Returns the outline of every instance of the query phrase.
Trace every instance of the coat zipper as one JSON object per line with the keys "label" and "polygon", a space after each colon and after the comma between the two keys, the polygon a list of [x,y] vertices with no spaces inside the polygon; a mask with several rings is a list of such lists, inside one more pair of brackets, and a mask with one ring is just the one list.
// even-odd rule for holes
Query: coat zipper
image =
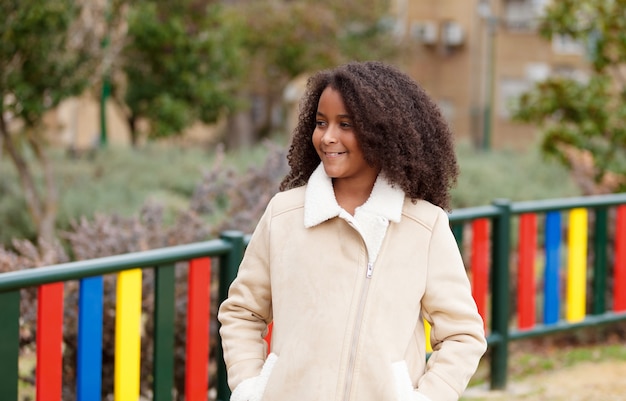
{"label": "coat zipper", "polygon": [[356,224],[352,221],[348,220],[349,224],[360,234],[368,256],[368,261],[366,269],[366,279],[362,286],[356,317],[355,319],[350,347],[348,366],[346,372],[344,391],[344,401],[348,401],[350,399],[352,383],[356,360],[357,346],[364,313],[365,305],[373,272],[373,263],[369,259],[369,251],[367,248],[367,244],[364,239],[361,232]]}
{"label": "coat zipper", "polygon": [[372,263],[368,263],[367,267],[366,278],[370,279],[372,278],[373,270],[373,265]]}
{"label": "coat zipper", "polygon": [[368,262],[366,273],[366,279],[362,287],[356,318],[355,320],[350,348],[348,366],[346,373],[346,377],[344,391],[344,401],[349,401],[350,397],[353,376],[355,367],[357,346],[364,313],[365,305],[373,271],[373,264]]}

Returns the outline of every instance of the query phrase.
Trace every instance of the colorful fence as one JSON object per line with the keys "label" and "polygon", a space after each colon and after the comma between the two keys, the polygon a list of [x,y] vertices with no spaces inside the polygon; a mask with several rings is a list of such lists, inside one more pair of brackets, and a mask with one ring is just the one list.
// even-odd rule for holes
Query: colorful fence
{"label": "colorful fence", "polygon": [[[177,262],[188,261],[187,269],[186,347],[184,361],[185,377],[184,398],[189,401],[206,400],[209,388],[215,385],[220,399],[227,399],[229,394],[224,379],[217,383],[209,383],[209,367],[210,285],[212,260],[218,261],[221,291],[225,290],[233,279],[243,253],[245,239],[242,233],[226,232],[221,239],[169,248],[7,273],[0,275],[0,390],[3,400],[18,400],[18,374],[20,318],[20,288],[37,287],[36,357],[35,385],[37,401],[58,401],[62,399],[63,308],[78,308],[76,372],[76,401],[101,400],[104,296],[103,277],[108,274],[116,275],[114,397],[116,401],[137,401],[140,392],[141,335],[153,335],[152,400],[172,400],[174,384],[175,286],[175,268]],[[142,275],[145,269],[154,270],[154,332],[142,334]],[[74,305],[64,304],[64,283],[78,279],[79,287],[78,303]],[[218,363],[219,377],[226,377],[223,363]],[[221,362],[221,349],[216,352],[216,359]],[[220,292],[221,300],[227,295]]]}
{"label": "colorful fence", "polygon": [[626,320],[626,193],[589,197],[513,203],[498,200],[491,206],[458,210],[451,213],[451,223],[459,244],[466,258],[475,300],[486,325],[489,344],[492,349],[491,370],[491,388],[503,388],[506,384],[509,341],[585,327]]}
{"label": "colorful fence", "polygon": [[[229,232],[217,240],[150,251],[0,274],[0,392],[6,400],[18,400],[18,370],[20,331],[20,289],[35,286],[38,291],[35,383],[37,400],[61,401],[64,308],[78,308],[76,374],[76,396],[78,401],[101,399],[102,380],[103,308],[103,275],[116,274],[114,397],[116,401],[137,401],[140,389],[141,336],[153,336],[152,400],[172,400],[175,369],[185,369],[185,400],[206,400],[209,388],[217,387],[217,400],[227,400],[229,396],[219,344],[215,353],[218,364],[217,383],[209,383],[208,378],[210,306],[211,271],[217,265],[219,272],[219,300],[225,299],[228,285],[234,277],[247,240],[241,233]],[[491,351],[491,388],[503,388],[506,384],[509,341],[604,323],[626,320],[626,194],[604,196],[517,203],[498,201],[489,206],[454,210],[450,217],[452,227],[467,264],[475,300],[484,319]],[[175,303],[175,265],[188,260],[185,366],[174,367]],[[142,276],[147,268],[154,271],[154,332],[142,334]],[[70,305],[65,301],[64,282],[79,282],[78,304]]]}

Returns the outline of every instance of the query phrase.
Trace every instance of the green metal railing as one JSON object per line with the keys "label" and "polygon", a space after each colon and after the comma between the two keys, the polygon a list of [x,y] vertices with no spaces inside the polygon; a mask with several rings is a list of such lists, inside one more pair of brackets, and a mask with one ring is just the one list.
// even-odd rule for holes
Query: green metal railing
{"label": "green metal railing", "polygon": [[[62,282],[115,273],[137,268],[154,270],[157,284],[161,272],[169,272],[175,263],[202,257],[213,257],[219,259],[219,300],[226,299],[229,284],[234,280],[248,238],[242,233],[234,231],[223,232],[221,238],[204,242],[170,247],[76,262],[67,263],[27,270],[22,270],[0,274],[0,304],[3,308],[0,312],[0,392],[3,400],[18,400],[18,374],[20,310],[20,289],[41,286],[49,283]],[[222,359],[221,345],[218,340],[218,348],[215,353],[219,379],[215,384],[219,400],[228,400],[230,393],[226,380],[226,370]],[[171,364],[162,371],[158,371],[157,356],[159,350],[155,344],[155,370],[152,377],[167,377],[169,382],[173,382],[173,372]],[[171,399],[171,388],[167,388],[165,398],[162,393],[155,393],[155,399]],[[155,321],[160,312],[155,305]],[[166,352],[173,358],[173,349]],[[153,387],[156,391],[158,384],[155,380]],[[173,274],[168,274],[170,281],[174,278]]]}
{"label": "green metal railing", "polygon": [[[607,246],[608,209],[621,205],[626,205],[626,193],[616,194],[520,202],[513,203],[507,200],[497,200],[491,205],[454,210],[450,216],[451,225],[460,246],[463,242],[463,228],[469,223],[478,219],[489,219],[492,228],[490,239],[491,250],[490,283],[490,323],[488,327],[488,343],[491,351],[490,368],[490,384],[492,389],[501,389],[506,387],[507,379],[509,342],[513,341],[603,324],[613,323],[626,320],[626,312],[607,311],[605,302],[607,270],[606,252],[601,249]],[[511,328],[511,322],[514,315],[511,310],[512,281],[511,276],[511,261],[514,250],[512,236],[514,219],[526,213],[543,214],[550,212],[566,212],[580,208],[594,211],[593,238],[593,293],[592,314],[586,314],[583,320],[572,323],[562,319],[555,323],[546,325],[538,324],[529,329],[520,330]]]}
{"label": "green metal railing", "polygon": [[[490,376],[491,388],[500,389],[506,387],[509,345],[511,341],[602,324],[626,320],[626,313],[607,310],[606,297],[607,258],[603,250],[610,239],[607,232],[611,215],[609,211],[618,205],[626,205],[626,193],[621,194],[511,203],[506,200],[496,200],[491,205],[453,210],[450,216],[451,227],[461,248],[465,249],[467,226],[478,219],[487,219],[490,226],[489,245],[489,287],[487,327],[490,356]],[[514,244],[516,236],[514,228],[520,215],[530,213],[540,215],[554,211],[565,213],[575,208],[583,208],[593,212],[593,253],[593,299],[591,311],[582,321],[570,322],[562,319],[551,325],[538,324],[529,329],[519,330],[511,326],[516,314],[511,310],[512,278],[512,259],[515,254]],[[177,246],[147,251],[0,274],[0,379],[0,392],[6,400],[17,399],[20,318],[19,311],[21,289],[109,274],[137,268],[154,270],[155,276],[175,263],[201,257],[217,258],[219,267],[219,301],[226,299],[228,287],[236,275],[248,238],[240,232],[224,232],[220,238],[200,243]],[[221,355],[221,346],[217,340],[218,348],[215,352],[218,366],[216,387],[218,400],[228,400],[230,392],[226,383],[226,374]],[[172,376],[171,366],[165,370],[153,372],[153,377]],[[168,395],[160,395],[158,399],[171,399],[171,388]],[[160,312],[155,304],[155,316]]]}

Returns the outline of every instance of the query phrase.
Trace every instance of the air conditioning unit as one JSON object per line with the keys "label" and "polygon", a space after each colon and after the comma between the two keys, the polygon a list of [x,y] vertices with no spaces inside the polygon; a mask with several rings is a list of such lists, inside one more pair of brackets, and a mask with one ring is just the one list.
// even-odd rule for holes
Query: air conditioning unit
{"label": "air conditioning unit", "polygon": [[454,21],[447,21],[442,24],[442,39],[445,46],[454,47],[462,45],[464,41],[464,33],[463,29],[460,24]]}
{"label": "air conditioning unit", "polygon": [[423,44],[428,45],[433,45],[437,43],[438,37],[438,27],[436,21],[412,21],[410,28],[410,34],[412,39]]}

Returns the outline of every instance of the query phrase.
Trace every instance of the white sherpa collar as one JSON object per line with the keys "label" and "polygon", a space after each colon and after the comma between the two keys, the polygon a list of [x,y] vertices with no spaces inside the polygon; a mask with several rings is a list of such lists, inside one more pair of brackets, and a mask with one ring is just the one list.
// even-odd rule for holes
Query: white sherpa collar
{"label": "white sherpa collar", "polygon": [[[321,163],[312,174],[308,182],[305,195],[304,216],[304,225],[308,228],[312,227],[332,218],[340,215],[342,209],[337,203],[334,192],[331,178],[327,176]],[[379,216],[393,222],[399,222],[401,218],[402,208],[405,195],[401,189],[393,187],[383,175],[379,175],[376,181],[369,199],[361,206],[355,210],[355,216],[358,221],[358,215],[362,212]]]}
{"label": "white sherpa collar", "polygon": [[373,266],[382,244],[388,226],[390,221],[399,222],[401,218],[402,209],[405,196],[403,191],[393,187],[383,175],[379,174],[368,200],[362,205],[356,208],[354,217],[340,207],[336,201],[331,178],[327,176],[321,163],[310,177],[306,188],[304,210],[304,224],[307,229],[337,216],[344,219],[360,233],[365,242],[369,254],[368,277],[371,277]]}

